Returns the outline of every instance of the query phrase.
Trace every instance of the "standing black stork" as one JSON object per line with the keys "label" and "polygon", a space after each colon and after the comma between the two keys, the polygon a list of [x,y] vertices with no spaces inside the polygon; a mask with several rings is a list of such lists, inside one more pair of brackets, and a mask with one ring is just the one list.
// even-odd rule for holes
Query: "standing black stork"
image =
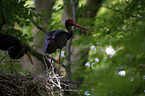
{"label": "standing black stork", "polygon": [[73,26],[75,26],[88,31],[89,30],[81,26],[76,23],[71,19],[69,19],[65,21],[65,26],[68,31],[69,32],[67,32],[63,30],[55,30],[47,33],[46,38],[45,36],[44,51],[46,53],[51,54],[51,63],[52,61],[52,53],[53,53],[57,50],[55,49],[60,49],[58,64],[58,73],[59,75],[60,63],[61,49],[65,46],[67,42],[73,35],[72,25]]}
{"label": "standing black stork", "polygon": [[9,57],[13,59],[19,59],[23,57],[24,55],[24,53],[28,55],[29,58],[32,65],[33,65],[33,63],[31,57],[30,50],[28,46],[26,45],[22,45],[20,40],[17,38],[11,35],[6,34],[2,33],[0,33],[0,50],[7,51],[8,51]]}

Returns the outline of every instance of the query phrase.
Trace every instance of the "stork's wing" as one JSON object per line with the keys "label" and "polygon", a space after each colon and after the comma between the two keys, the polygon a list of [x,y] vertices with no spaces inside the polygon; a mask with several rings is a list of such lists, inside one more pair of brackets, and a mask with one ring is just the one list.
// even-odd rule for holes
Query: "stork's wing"
{"label": "stork's wing", "polygon": [[62,49],[64,45],[65,47],[67,40],[67,33],[63,30],[55,30],[53,31],[52,31],[46,35],[44,47],[44,52],[46,53],[50,53],[48,54],[55,52],[57,48],[58,49]]}
{"label": "stork's wing", "polygon": [[21,41],[17,38],[11,35],[6,34],[2,33],[0,33],[0,49],[3,50],[8,50],[9,48],[14,46],[18,44],[21,45]]}

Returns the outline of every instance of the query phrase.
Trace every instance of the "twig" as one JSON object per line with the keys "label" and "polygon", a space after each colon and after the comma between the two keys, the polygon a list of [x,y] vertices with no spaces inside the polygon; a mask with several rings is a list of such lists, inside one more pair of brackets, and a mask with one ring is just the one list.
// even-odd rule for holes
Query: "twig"
{"label": "twig", "polygon": [[[3,63],[9,63],[10,61],[3,61],[5,62],[0,62]],[[13,60],[15,61],[11,61],[12,62],[19,62],[21,61],[17,61]]]}
{"label": "twig", "polygon": [[53,74],[57,81],[58,85],[54,82],[52,80],[52,84],[53,83],[58,87],[61,89],[60,82],[60,81],[56,75],[54,71],[54,68],[52,62],[51,65]]}
{"label": "twig", "polygon": [[45,33],[47,33],[47,31],[43,29],[43,28],[36,24],[36,21],[35,23],[34,18],[33,20],[32,18],[28,20],[32,21],[33,24],[39,29]]}
{"label": "twig", "polygon": [[78,90],[70,89],[62,89],[62,91],[76,91]]}
{"label": "twig", "polygon": [[92,82],[83,82],[77,81],[65,80],[61,80],[61,81],[69,83],[89,83],[90,84]]}
{"label": "twig", "polygon": [[123,0],[123,1],[127,7],[127,5],[128,5],[126,0]]}
{"label": "twig", "polygon": [[113,11],[123,14],[133,17],[142,19],[144,16],[143,16],[140,14],[139,13],[140,17],[136,15],[134,15],[120,11],[120,10],[113,9],[110,7],[103,6]]}
{"label": "twig", "polygon": [[[56,74],[55,75],[53,64],[51,62],[51,72],[50,70],[48,77],[49,75],[49,80],[48,78],[49,82],[51,82],[53,85],[50,86],[52,87],[56,86],[57,87],[61,90],[62,88],[60,84],[60,80]],[[43,55],[47,58],[45,59],[48,59],[46,55]],[[56,82],[53,80],[55,77],[56,81]],[[52,91],[51,94],[54,94]],[[60,93],[58,91],[55,92]],[[60,95],[62,96],[61,92]],[[47,65],[47,64],[46,63],[46,65]],[[47,86],[47,88],[48,88],[48,87]],[[50,87],[49,86],[49,88],[50,88]],[[51,87],[51,89],[52,89],[52,88]]]}
{"label": "twig", "polygon": [[48,70],[48,67],[44,57],[43,55],[43,59],[46,67],[46,70]]}
{"label": "twig", "polygon": [[61,84],[65,85],[65,86],[69,87],[70,86],[66,84],[61,82]]}

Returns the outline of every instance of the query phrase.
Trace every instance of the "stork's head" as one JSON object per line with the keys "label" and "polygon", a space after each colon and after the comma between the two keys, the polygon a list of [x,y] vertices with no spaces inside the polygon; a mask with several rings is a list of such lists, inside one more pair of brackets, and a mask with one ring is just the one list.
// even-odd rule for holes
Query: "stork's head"
{"label": "stork's head", "polygon": [[33,65],[32,56],[31,58],[30,48],[26,45],[22,45],[22,51],[26,54],[27,54],[28,57],[31,62],[32,66]]}
{"label": "stork's head", "polygon": [[69,19],[65,21],[65,24],[66,28],[71,28],[69,27],[75,26],[80,28],[84,30],[88,30],[87,31],[89,30],[85,28],[76,23],[71,19]]}

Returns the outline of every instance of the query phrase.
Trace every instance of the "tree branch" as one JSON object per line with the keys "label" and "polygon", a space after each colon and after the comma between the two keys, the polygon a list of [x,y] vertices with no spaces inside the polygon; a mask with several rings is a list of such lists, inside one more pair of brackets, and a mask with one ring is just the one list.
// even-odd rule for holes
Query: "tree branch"
{"label": "tree branch", "polygon": [[[130,16],[135,18],[143,19],[144,16],[142,15],[139,12],[136,12],[138,15],[132,15],[133,14],[126,13],[119,10],[113,9],[111,7],[108,7],[108,6],[106,8],[110,9],[111,10],[115,12],[117,12],[121,14],[124,14],[128,16]],[[140,15],[138,16],[138,15]]]}
{"label": "tree branch", "polygon": [[90,84],[92,82],[83,82],[77,81],[65,80],[62,79],[61,81],[67,83],[89,83]]}
{"label": "tree branch", "polygon": [[[66,55],[67,63],[65,69],[66,67],[66,71],[67,75],[66,74],[67,80],[71,80],[71,46],[73,38],[73,35],[68,42],[66,46]],[[70,1],[72,5],[73,15],[73,19],[75,23],[76,21],[76,5],[78,2],[78,0],[75,2],[72,0],[70,0]],[[74,26],[73,28],[73,34],[74,32]]]}
{"label": "tree branch", "polygon": [[43,28],[36,24],[37,23],[33,20],[35,19],[30,18],[32,19],[29,19],[36,27],[45,33],[47,33],[47,31],[43,29]]}

